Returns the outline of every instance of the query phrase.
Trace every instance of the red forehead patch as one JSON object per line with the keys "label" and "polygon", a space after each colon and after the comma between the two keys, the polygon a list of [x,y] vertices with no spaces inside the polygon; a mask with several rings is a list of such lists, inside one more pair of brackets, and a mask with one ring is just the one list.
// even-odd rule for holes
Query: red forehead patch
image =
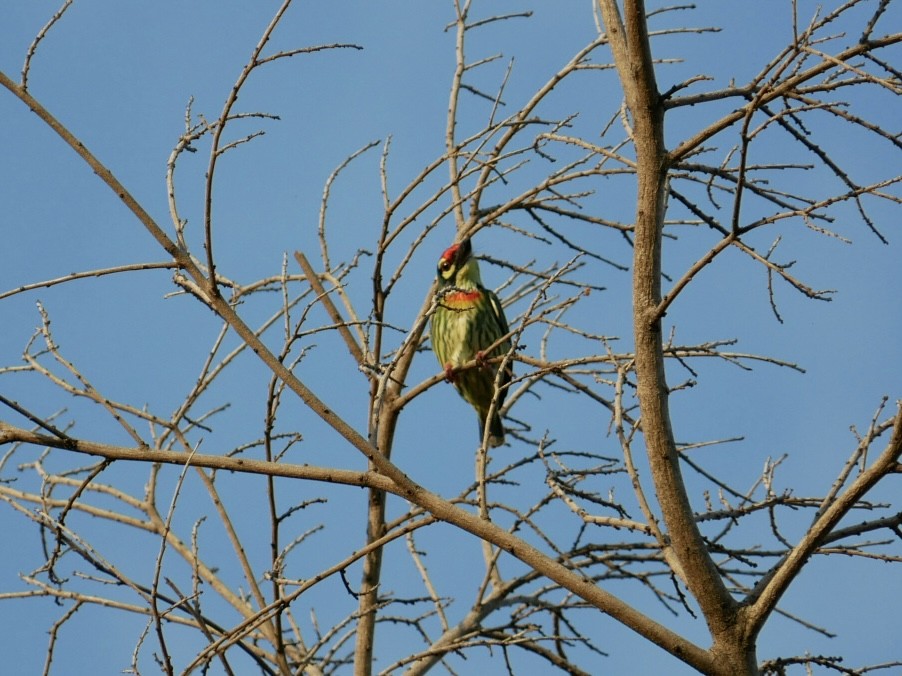
{"label": "red forehead patch", "polygon": [[455,244],[450,247],[442,254],[441,259],[444,260],[451,261],[455,259],[457,252],[460,247],[460,244]]}

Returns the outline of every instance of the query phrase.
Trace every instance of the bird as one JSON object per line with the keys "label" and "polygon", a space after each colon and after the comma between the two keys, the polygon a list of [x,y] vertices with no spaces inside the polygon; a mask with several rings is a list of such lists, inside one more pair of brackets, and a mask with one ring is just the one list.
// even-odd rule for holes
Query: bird
{"label": "bird", "polygon": [[[483,286],[477,261],[473,255],[471,241],[467,238],[449,247],[440,257],[437,266],[437,281],[436,308],[431,320],[431,345],[447,380],[453,384],[462,398],[476,410],[479,422],[479,439],[482,440],[490,407],[495,395],[495,382],[500,363],[489,363],[487,359],[502,357],[511,350],[508,324],[500,301],[495,293]],[[489,422],[488,445],[497,448],[504,443],[505,433],[499,413],[513,375],[512,362],[508,360],[498,383],[498,396],[496,409]],[[462,366],[475,359],[477,367],[461,370]]]}

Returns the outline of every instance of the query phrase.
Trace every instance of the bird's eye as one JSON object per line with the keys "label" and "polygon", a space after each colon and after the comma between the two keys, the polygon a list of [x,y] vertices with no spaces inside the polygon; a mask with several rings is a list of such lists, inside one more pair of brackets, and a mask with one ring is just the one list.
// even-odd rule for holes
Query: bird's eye
{"label": "bird's eye", "polygon": [[439,262],[439,268],[442,272],[446,272],[450,269],[451,265],[451,262],[445,259],[441,259]]}

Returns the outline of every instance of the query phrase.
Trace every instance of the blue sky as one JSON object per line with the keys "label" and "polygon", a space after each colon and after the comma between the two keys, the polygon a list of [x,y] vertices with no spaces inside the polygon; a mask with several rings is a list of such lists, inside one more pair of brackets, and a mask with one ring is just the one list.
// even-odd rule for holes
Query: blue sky
{"label": "blue sky", "polygon": [[[718,362],[697,363],[698,378],[674,366],[671,385],[692,377],[699,384],[672,397],[677,439],[686,444],[743,435],[744,442],[697,451],[694,458],[747,488],[767,459],[789,454],[777,481],[801,497],[825,492],[856,442],[848,426],[865,429],[882,396],[899,399],[902,266],[898,265],[899,211],[876,201],[870,207],[890,245],[881,244],[849,207],[838,208],[835,228],[851,245],[796,226],[756,234],[751,243],[764,250],[778,233],[784,238],[777,257],[798,261],[792,272],[816,289],[838,289],[830,303],[807,300],[783,283],[775,288],[783,324],[770,311],[765,273],[740,253],[726,253],[698,277],[667,313],[678,345],[739,337],[738,351],[767,354],[805,367],[806,375],[764,364],[749,372]],[[442,150],[449,84],[454,64],[451,2],[297,2],[273,36],[266,53],[315,44],[352,43],[365,47],[312,54],[272,64],[254,76],[239,98],[239,110],[272,112],[281,120],[241,122],[234,136],[263,129],[267,134],[227,155],[218,171],[214,210],[219,271],[243,283],[279,272],[284,253],[302,249],[319,266],[316,227],[324,180],[351,152],[391,136],[388,187],[395,193]],[[184,127],[185,108],[213,120],[278,3],[77,1],[41,45],[31,65],[30,91],[104,161],[158,222],[170,227],[165,182],[166,160]],[[60,347],[106,395],[168,415],[190,388],[219,326],[210,313],[186,296],[172,297],[171,272],[158,270],[82,281],[0,299],[0,367],[19,364],[22,349],[40,321],[35,302],[45,305]],[[165,254],[84,164],[21,103],[4,91],[0,97],[0,212],[5,242],[0,291],[82,270],[165,260]],[[885,564],[839,561],[832,557],[806,571],[784,600],[786,609],[841,635],[833,642],[776,616],[763,632],[758,658],[782,654],[845,654],[848,666],[900,658],[891,603],[902,597],[902,578]],[[656,41],[656,56],[685,59],[659,68],[660,89],[701,72],[712,73],[713,87],[749,77],[786,42],[789,2],[702,2],[696,11],[657,17],[651,27],[722,25],[724,32],[669,36]],[[479,30],[467,47],[472,59],[500,52],[505,57],[473,76],[490,91],[514,58],[507,96],[511,106],[521,102],[596,34],[588,0],[530,4],[535,15]],[[448,387],[436,387],[412,403],[399,431],[394,460],[422,484],[449,498],[473,480],[471,412]],[[373,246],[382,215],[378,146],[354,162],[335,184],[328,214],[334,261]],[[266,374],[249,354],[238,359],[206,406],[231,405],[202,443],[204,452],[218,452],[260,435]],[[64,630],[60,651],[91,669],[57,673],[117,673],[127,665],[140,623],[93,608]],[[333,502],[296,516],[299,532],[327,519],[331,528],[297,564],[300,578],[337,553],[362,545],[362,490],[285,484],[285,491],[328,495]],[[296,372],[357,428],[365,431],[367,388],[342,347],[319,336]],[[525,402],[511,413],[554,435],[561,448],[587,448],[614,455],[618,447],[598,410],[573,400]],[[121,427],[38,379],[0,373],[0,392],[46,415],[66,406],[77,435],[110,443],[129,443]],[[14,602],[0,612],[0,651],[34,674],[43,662],[47,629],[61,611],[50,603]],[[618,338],[616,350],[630,346],[629,274],[592,261],[580,274],[607,288],[581,305],[586,329]],[[620,105],[614,71],[580,74],[562,85],[543,113],[579,109],[578,130],[598,128]],[[603,673],[663,673],[689,671],[610,620],[595,620],[609,658],[592,664]],[[33,36],[59,6],[54,1],[7,2],[0,12],[0,68],[15,79]],[[418,251],[396,291],[389,321],[406,329],[422,302],[438,254],[455,234],[448,218]],[[363,459],[293,401],[281,415],[295,418],[306,440],[295,461],[362,469]],[[432,566],[449,590],[466,588],[459,562],[479,558],[478,546],[446,525],[420,535],[434,550]],[[0,527],[17,545],[0,563],[0,592],[16,588],[16,574],[33,568],[40,554],[36,536],[12,510],[0,505]],[[564,262],[568,252],[526,241],[511,231],[490,228],[474,242],[479,252],[515,261]],[[180,160],[177,176],[181,214],[189,220],[189,240],[198,245],[207,145]],[[832,130],[820,121],[858,179],[890,174],[899,156]],[[664,252],[664,271],[676,278],[717,239],[701,228],[680,228]],[[606,217],[629,220],[634,208],[629,181],[612,179],[599,186],[591,206]],[[642,591],[615,584],[611,589],[687,635],[705,641],[700,621],[673,618]],[[709,113],[694,106],[668,118],[668,140],[675,141],[706,123]],[[897,130],[899,103],[883,93],[860,102],[873,120]],[[177,512],[181,524],[190,524],[209,509],[198,483],[189,481]],[[121,554],[124,566],[150,570],[157,549],[141,539]],[[322,591],[316,607],[323,625],[349,609],[328,603],[344,591],[339,581]],[[627,265],[632,252],[622,239],[607,235],[597,245],[603,256]],[[486,103],[466,97],[461,129],[478,128],[487,116]],[[240,309],[253,325],[271,313],[274,299],[255,298]],[[262,494],[259,479],[222,478],[233,496]],[[140,494],[145,470],[116,466],[114,477]],[[418,382],[438,371],[430,354],[417,358],[409,381]],[[402,546],[387,553],[400,569],[398,583],[415,578]],[[365,273],[352,279],[350,297],[363,301],[369,292]],[[824,176],[795,173],[794,185],[816,191]],[[516,11],[522,3],[493,1],[476,13]],[[483,264],[487,285],[501,285],[507,272]],[[524,450],[516,446],[498,449],[499,462],[511,460]],[[249,505],[240,525],[252,531],[257,512]],[[109,643],[95,641],[94,621],[110,632]],[[776,137],[762,144],[762,153],[784,151]],[[209,552],[227,547],[210,528]],[[896,486],[882,486],[874,498],[890,499]],[[814,13],[815,3],[798,4],[805,20]],[[113,534],[94,524],[99,542]],[[403,640],[387,628],[384,641]],[[333,533],[351,533],[348,546]],[[900,16],[893,6],[884,26]]]}

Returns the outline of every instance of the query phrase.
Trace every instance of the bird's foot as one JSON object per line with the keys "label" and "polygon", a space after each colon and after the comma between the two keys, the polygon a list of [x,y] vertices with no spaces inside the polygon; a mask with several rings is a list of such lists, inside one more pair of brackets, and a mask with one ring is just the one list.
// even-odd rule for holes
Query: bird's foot
{"label": "bird's foot", "polygon": [[456,373],[454,367],[449,363],[444,366],[445,380],[450,383],[454,383],[456,379]]}
{"label": "bird's foot", "polygon": [[483,351],[477,351],[475,355],[475,360],[478,367],[485,369],[489,369],[489,366],[486,355]]}

